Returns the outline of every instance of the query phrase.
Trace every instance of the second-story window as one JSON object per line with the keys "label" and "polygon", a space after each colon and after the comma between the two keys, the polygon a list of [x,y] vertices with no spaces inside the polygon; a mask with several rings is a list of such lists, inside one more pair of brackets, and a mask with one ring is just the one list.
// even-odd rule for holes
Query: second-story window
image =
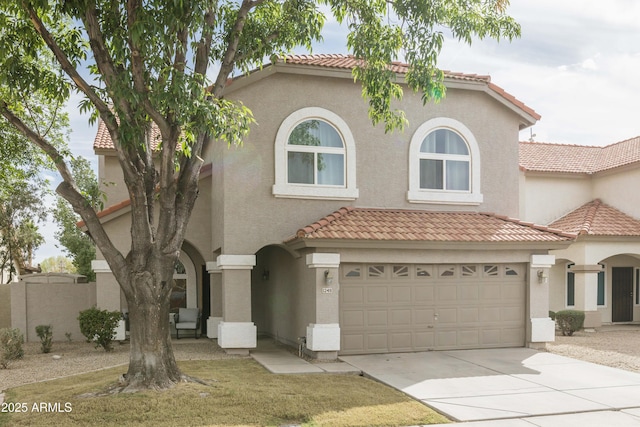
{"label": "second-story window", "polygon": [[420,189],[463,191],[468,192],[470,188],[470,159],[468,145],[458,134],[448,129],[437,129],[428,134],[421,144],[419,157],[420,161]]}
{"label": "second-story window", "polygon": [[343,141],[340,135],[333,126],[322,120],[313,119],[303,121],[294,128],[289,136],[286,149],[287,153],[287,183],[292,184],[302,184],[336,186],[345,186],[345,150]]}
{"label": "second-story window", "polygon": [[412,137],[409,149],[409,190],[406,197],[410,203],[423,203],[477,205],[483,203],[483,196],[481,192],[481,184],[480,151],[478,143],[473,134],[464,124],[454,119],[445,117],[438,117],[429,120],[418,127]]}
{"label": "second-story window", "polygon": [[355,140],[346,122],[338,115],[326,109],[318,107],[306,107],[293,112],[284,119],[277,132],[274,147],[275,181],[271,191],[275,197],[286,198],[341,200],[354,200],[358,198],[359,193],[356,183],[356,157]]}

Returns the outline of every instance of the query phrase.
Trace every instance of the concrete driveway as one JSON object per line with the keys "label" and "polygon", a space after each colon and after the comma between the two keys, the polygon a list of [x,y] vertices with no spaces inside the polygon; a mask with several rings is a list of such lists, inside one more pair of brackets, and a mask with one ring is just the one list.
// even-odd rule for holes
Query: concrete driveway
{"label": "concrete driveway", "polygon": [[[625,420],[614,421],[617,425],[640,425],[640,374],[594,364],[544,352],[523,348],[504,349],[445,351],[357,356],[344,356],[340,358],[358,368],[366,375],[404,392],[453,419],[459,421],[491,420],[523,418],[560,414],[576,414],[571,416],[576,422],[588,412],[592,421],[608,426],[614,420],[610,415],[623,416]],[[550,424],[543,422],[546,417],[540,417],[541,423],[533,425],[573,425],[572,422],[549,419]],[[576,425],[586,425],[583,419]],[[604,424],[596,419],[607,420]]]}

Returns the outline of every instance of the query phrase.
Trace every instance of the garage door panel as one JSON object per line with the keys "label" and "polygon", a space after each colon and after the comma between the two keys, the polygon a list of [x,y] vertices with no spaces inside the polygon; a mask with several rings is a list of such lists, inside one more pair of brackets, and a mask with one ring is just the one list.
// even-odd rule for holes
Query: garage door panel
{"label": "garage door panel", "polygon": [[411,286],[400,286],[392,285],[390,289],[391,297],[391,302],[395,304],[405,303],[408,304],[412,304],[412,297]]}
{"label": "garage door panel", "polygon": [[458,321],[458,310],[455,306],[451,308],[442,308],[438,309],[437,318],[437,324],[442,325],[447,325],[456,324]]}
{"label": "garage door panel", "polygon": [[372,352],[387,352],[389,347],[388,344],[388,333],[370,333],[366,335],[367,349]]}
{"label": "garage door panel", "polygon": [[435,287],[431,285],[418,284],[414,289],[414,293],[415,297],[414,299],[416,303],[433,303],[435,300]]}
{"label": "garage door panel", "polygon": [[408,332],[392,332],[390,335],[390,346],[391,351],[411,351],[413,347],[413,340],[412,333],[407,331]]}
{"label": "garage door panel", "polygon": [[359,265],[366,274],[347,276],[347,272],[354,270],[354,265],[343,265],[340,295],[340,320],[342,335],[341,354],[380,353],[410,351],[524,346],[525,337],[525,279],[523,266],[510,266],[502,264],[480,265],[401,265],[387,264]]}
{"label": "garage door panel", "polygon": [[414,325],[419,326],[429,325],[433,325],[435,321],[435,308],[415,308],[413,312]]}
{"label": "garage door panel", "polygon": [[388,302],[388,288],[385,286],[373,286],[366,289],[366,299],[367,303],[372,304],[372,303],[385,304]]}
{"label": "garage door panel", "polygon": [[479,308],[475,307],[471,307],[467,308],[459,308],[459,321],[464,324],[467,323],[478,324],[480,321],[480,312]]}
{"label": "garage door panel", "polygon": [[388,321],[387,310],[367,310],[366,313],[366,326],[373,327],[388,327]]}
{"label": "garage door panel", "polygon": [[453,283],[452,285],[442,286],[437,286],[437,303],[446,302],[457,302],[457,288]]}
{"label": "garage door panel", "polygon": [[477,301],[479,298],[479,290],[477,285],[458,285],[458,300],[463,301]]}
{"label": "garage door panel", "polygon": [[412,311],[409,309],[391,309],[391,326],[396,327],[404,327],[411,328],[412,322]]}
{"label": "garage door panel", "polygon": [[359,304],[359,305],[363,304],[364,298],[364,286],[348,286],[350,287],[345,287],[341,289],[341,303],[344,304]]}

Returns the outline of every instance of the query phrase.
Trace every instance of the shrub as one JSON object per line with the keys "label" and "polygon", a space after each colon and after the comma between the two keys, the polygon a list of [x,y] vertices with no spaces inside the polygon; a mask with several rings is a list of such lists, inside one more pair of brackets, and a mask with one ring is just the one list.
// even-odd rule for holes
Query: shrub
{"label": "shrub", "polygon": [[579,331],[583,326],[585,318],[585,314],[583,311],[573,310],[564,310],[556,312],[556,321],[562,332],[563,336],[572,336],[574,332]]}
{"label": "shrub", "polygon": [[549,316],[551,319],[552,320],[556,320],[556,312],[552,311],[549,311]]}
{"label": "shrub", "polygon": [[95,342],[96,348],[101,347],[106,351],[112,351],[111,343],[114,337],[114,331],[122,317],[121,313],[118,311],[101,310],[95,307],[88,309],[80,312],[78,319],[81,333],[86,337],[89,342]]}
{"label": "shrub", "polygon": [[0,368],[6,369],[12,361],[22,358],[24,354],[22,346],[24,342],[23,336],[19,329],[5,328],[0,329]]}
{"label": "shrub", "polygon": [[67,340],[67,342],[71,343],[72,341],[71,335],[73,335],[69,332],[65,332],[65,336]]}
{"label": "shrub", "polygon": [[41,344],[41,349],[42,353],[50,353],[52,346],[52,325],[39,325],[35,328],[37,336],[40,338]]}

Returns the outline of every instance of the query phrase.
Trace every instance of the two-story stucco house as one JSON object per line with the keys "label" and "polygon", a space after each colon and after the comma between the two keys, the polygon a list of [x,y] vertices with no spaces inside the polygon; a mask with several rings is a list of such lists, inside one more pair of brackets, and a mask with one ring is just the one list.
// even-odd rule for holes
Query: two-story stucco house
{"label": "two-story stucco house", "polygon": [[552,251],[557,261],[551,272],[550,308],[555,311],[570,308],[586,311],[585,327],[596,327],[604,323],[640,321],[640,219],[640,193],[634,189],[640,179],[640,138],[635,138],[603,147],[536,143],[520,143],[521,187],[521,203],[520,212],[523,218],[577,235],[576,242],[566,249]]}
{"label": "two-story stucco house", "polygon": [[[351,75],[354,57],[339,55],[293,56],[232,80],[224,95],[251,108],[257,122],[241,148],[228,148],[223,142],[206,148],[199,193],[177,270],[172,306],[200,307],[204,316],[203,332],[230,351],[245,351],[255,347],[258,333],[295,346],[304,336],[309,354],[328,359],[338,355],[422,350],[536,346],[554,339],[554,323],[548,318],[550,251],[566,250],[575,236],[519,220],[519,157],[518,132],[536,122],[538,114],[483,76],[446,73],[447,96],[441,103],[423,105],[420,95],[407,89],[399,106],[410,121],[404,132],[385,133],[382,126],[372,126],[360,88]],[[129,207],[115,154],[106,130],[100,126],[95,143],[101,182],[115,182],[104,189],[112,206],[100,214],[106,228],[122,251],[129,247]],[[102,308],[125,309],[117,284],[104,261],[96,260],[98,306]],[[401,83],[407,66],[396,63],[390,65]]]}

